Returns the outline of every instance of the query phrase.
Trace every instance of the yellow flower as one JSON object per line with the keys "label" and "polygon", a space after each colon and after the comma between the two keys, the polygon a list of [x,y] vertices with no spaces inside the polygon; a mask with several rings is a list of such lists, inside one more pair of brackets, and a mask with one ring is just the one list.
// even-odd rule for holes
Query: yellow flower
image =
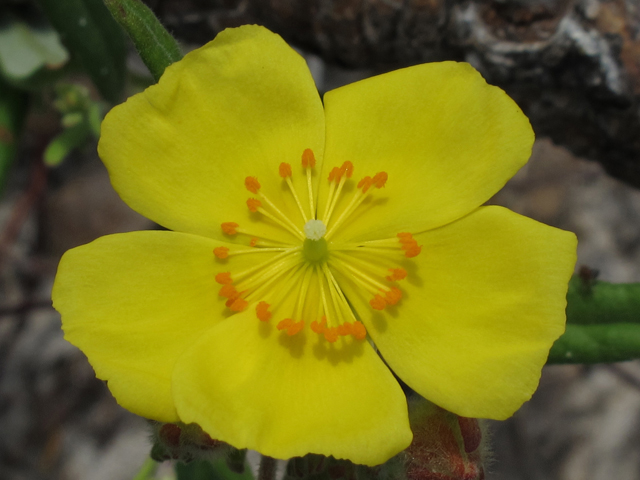
{"label": "yellow flower", "polygon": [[278,36],[261,27],[247,26],[222,32],[216,39],[167,69],[160,82],[112,110],[104,120],[99,150],[115,189],[132,208],[170,230],[111,235],[67,252],[61,261],[53,292],[55,307],[61,312],[66,338],[81,349],[122,406],[142,416],[166,422],[197,422],[213,438],[282,459],[314,452],[369,465],[380,464],[409,445],[411,438],[405,396],[393,373],[422,396],[461,416],[505,419],[533,393],[551,344],[563,331],[566,286],[575,261],[575,237],[498,207],[481,207],[528,159],[533,139],[531,127],[519,108],[503,91],[490,85],[468,64],[449,62],[420,65],[365,80],[327,93],[323,105],[303,59]]}

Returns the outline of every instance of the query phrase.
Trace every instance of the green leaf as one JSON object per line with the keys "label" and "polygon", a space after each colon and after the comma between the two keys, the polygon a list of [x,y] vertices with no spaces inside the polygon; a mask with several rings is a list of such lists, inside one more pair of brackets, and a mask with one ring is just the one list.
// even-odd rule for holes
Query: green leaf
{"label": "green leaf", "polygon": [[195,461],[187,464],[179,463],[175,464],[175,469],[177,476],[177,480],[254,480],[247,465],[242,473],[237,473],[229,469],[225,460],[221,458],[213,462],[203,461]]}
{"label": "green leaf", "polygon": [[74,149],[79,147],[84,144],[90,135],[91,130],[87,122],[82,122],[66,129],[60,134],[52,140],[45,150],[44,155],[44,164],[50,167],[57,167]]}
{"label": "green leaf", "polygon": [[105,0],[105,4],[115,19],[125,30],[132,40],[143,61],[157,82],[167,67],[182,58],[182,54],[177,43],[170,33],[165,29],[151,10],[139,0]]}
{"label": "green leaf", "polygon": [[125,47],[122,32],[111,16],[101,0],[38,0],[49,20],[61,35],[63,41],[72,53],[78,57],[104,98],[113,103],[119,102],[123,94],[125,66]]}
{"label": "green leaf", "polygon": [[6,183],[7,175],[15,158],[17,150],[17,140],[21,132],[28,105],[28,95],[25,93],[6,84],[0,78],[0,193],[2,192]]}
{"label": "green leaf", "polygon": [[0,24],[0,69],[7,80],[15,82],[22,82],[43,69],[52,70],[60,69],[69,59],[68,53],[61,43],[57,32],[49,26],[45,25],[36,27],[19,20],[15,20]]}
{"label": "green leaf", "polygon": [[619,323],[617,324],[590,324],[584,325],[568,324],[566,331],[555,343],[552,348],[547,363],[551,364],[572,363],[588,363],[586,364],[625,361],[640,358],[640,323]]}

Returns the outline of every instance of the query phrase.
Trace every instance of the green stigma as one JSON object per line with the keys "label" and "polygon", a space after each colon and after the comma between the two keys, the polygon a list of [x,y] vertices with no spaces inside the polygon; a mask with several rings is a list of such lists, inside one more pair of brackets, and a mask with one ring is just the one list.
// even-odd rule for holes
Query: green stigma
{"label": "green stigma", "polygon": [[320,262],[326,259],[328,251],[326,241],[323,237],[326,231],[326,227],[322,221],[313,219],[307,222],[304,227],[306,238],[303,245],[303,252],[306,259],[310,262]]}

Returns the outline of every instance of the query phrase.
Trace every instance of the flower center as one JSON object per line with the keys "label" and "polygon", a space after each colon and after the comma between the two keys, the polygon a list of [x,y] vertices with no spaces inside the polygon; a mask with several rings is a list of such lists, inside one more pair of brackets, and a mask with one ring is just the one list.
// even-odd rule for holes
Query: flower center
{"label": "flower center", "polygon": [[[353,164],[348,161],[330,171],[327,201],[320,216],[314,203],[313,182],[316,161],[312,150],[306,149],[301,156],[306,199],[300,193],[293,182],[293,169],[289,163],[281,162],[278,172],[284,189],[291,195],[298,213],[293,215],[266,196],[257,177],[247,176],[244,182],[246,188],[253,196],[246,201],[250,214],[269,224],[289,233],[296,239],[292,244],[285,243],[279,238],[270,238],[268,228],[245,227],[235,222],[225,222],[221,224],[222,231],[234,240],[235,246],[214,248],[214,254],[220,262],[228,263],[232,270],[219,272],[214,280],[221,285],[219,295],[226,299],[226,307],[235,312],[253,308],[258,320],[269,323],[275,317],[277,328],[291,336],[305,331],[305,326],[331,343],[349,337],[363,341],[367,334],[363,323],[356,317],[341,286],[345,282],[371,296],[370,305],[375,311],[398,305],[403,294],[396,284],[407,276],[407,271],[399,264],[419,254],[421,249],[410,232],[402,232],[391,238],[350,243],[331,240],[342,225],[351,218],[368,197],[384,187],[388,179],[387,172],[379,172],[372,177],[366,176],[357,183],[350,198],[345,192],[353,174]],[[258,254],[259,259],[243,270],[233,268],[233,257]],[[249,237],[248,246],[241,244],[243,237]]]}

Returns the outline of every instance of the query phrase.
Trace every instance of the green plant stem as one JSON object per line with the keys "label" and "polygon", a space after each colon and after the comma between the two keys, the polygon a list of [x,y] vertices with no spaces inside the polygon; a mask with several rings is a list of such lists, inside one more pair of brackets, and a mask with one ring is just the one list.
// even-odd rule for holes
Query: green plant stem
{"label": "green plant stem", "polygon": [[551,364],[572,363],[599,363],[625,361],[640,358],[640,283],[618,284],[597,281],[584,273],[571,278],[567,295],[567,331],[556,341],[551,349],[547,363]]}
{"label": "green plant stem", "polygon": [[132,40],[143,61],[157,82],[167,67],[182,58],[182,54],[176,41],[172,36],[163,26],[152,11],[139,0],[105,0],[105,4],[115,19],[124,29]]}
{"label": "green plant stem", "polygon": [[148,480],[154,477],[153,475],[157,468],[158,464],[157,462],[150,458],[147,458],[145,462],[140,469],[136,475],[132,480]]}

